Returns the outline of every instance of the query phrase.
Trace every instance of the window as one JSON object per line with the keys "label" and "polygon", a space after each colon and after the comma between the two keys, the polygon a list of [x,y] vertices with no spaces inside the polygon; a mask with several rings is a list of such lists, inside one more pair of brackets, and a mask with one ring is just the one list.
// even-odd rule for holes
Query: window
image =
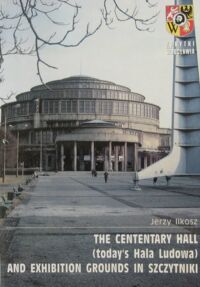
{"label": "window", "polygon": [[53,101],[49,101],[49,113],[53,113],[54,112],[53,109]]}
{"label": "window", "polygon": [[119,114],[119,102],[116,102],[116,100],[113,104],[113,110],[114,114]]}
{"label": "window", "polygon": [[67,112],[67,113],[71,113],[72,108],[71,107],[71,101],[69,99],[67,102],[66,100],[67,110],[66,108]]}
{"label": "window", "polygon": [[98,112],[99,114],[103,114],[105,115],[110,114],[108,115],[112,114],[112,102],[108,101],[99,101],[98,104]]}
{"label": "window", "polygon": [[147,105],[144,106],[145,110],[145,117],[149,116],[148,115],[148,110],[147,112],[148,108]]}
{"label": "window", "polygon": [[82,113],[95,113],[95,101],[91,101],[85,100],[87,101],[80,101],[79,104],[79,112]]}
{"label": "window", "polygon": [[48,167],[51,167],[52,165],[52,156],[50,155],[48,155]]}
{"label": "window", "polygon": [[33,101],[29,103],[29,110],[31,114],[34,113],[35,113],[36,109],[36,105],[35,101]]}
{"label": "window", "polygon": [[90,102],[86,101],[85,102],[85,107],[84,112],[86,113],[90,113]]}
{"label": "window", "polygon": [[75,113],[77,112],[77,101],[72,101],[72,112]]}
{"label": "window", "polygon": [[54,113],[59,113],[59,101],[54,101]]}
{"label": "window", "polygon": [[84,113],[84,101],[80,101],[79,104],[79,111],[80,113]]}
{"label": "window", "polygon": [[140,104],[136,104],[136,112],[137,116],[140,116]]}
{"label": "window", "polygon": [[[54,101],[50,100],[50,101],[45,100],[43,103],[43,112],[46,113],[59,113],[59,101]],[[64,108],[63,109],[62,107],[61,112],[64,112]]]}
{"label": "window", "polygon": [[156,118],[159,119],[159,110],[157,108],[156,113]]}
{"label": "window", "polygon": [[124,112],[127,116],[129,114],[128,105],[128,103],[126,102],[124,102]]}
{"label": "window", "polygon": [[61,113],[66,113],[67,109],[67,102],[65,101],[61,101]]}
{"label": "window", "polygon": [[46,134],[46,143],[52,143],[53,138],[52,133],[52,131],[47,131]]}
{"label": "window", "polygon": [[43,103],[43,111],[44,113],[48,113],[48,104],[49,102],[45,100]]}
{"label": "window", "polygon": [[36,144],[40,144],[41,135],[42,134],[38,131],[34,133],[34,143]]}
{"label": "window", "polygon": [[119,114],[124,114],[124,104],[125,103],[121,102],[119,104]]}
{"label": "window", "polygon": [[145,105],[141,104],[141,117],[144,117],[144,106]]}
{"label": "window", "polygon": [[137,104],[133,103],[132,108],[133,115],[136,115],[136,105]]}

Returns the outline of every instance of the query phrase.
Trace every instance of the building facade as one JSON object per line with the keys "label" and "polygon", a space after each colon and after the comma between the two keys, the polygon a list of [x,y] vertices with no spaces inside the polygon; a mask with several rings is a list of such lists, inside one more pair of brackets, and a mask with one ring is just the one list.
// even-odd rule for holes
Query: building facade
{"label": "building facade", "polygon": [[17,95],[16,101],[2,106],[2,127],[6,123],[8,132],[16,136],[18,144],[18,161],[24,164],[25,169],[55,170],[66,171],[109,170],[118,171],[141,170],[164,156],[169,152],[170,140],[170,130],[159,128],[159,116],[160,108],[156,105],[145,102],[145,96],[133,92],[128,88],[111,82],[83,76],[76,76],[50,82],[45,85],[33,87],[30,91]]}

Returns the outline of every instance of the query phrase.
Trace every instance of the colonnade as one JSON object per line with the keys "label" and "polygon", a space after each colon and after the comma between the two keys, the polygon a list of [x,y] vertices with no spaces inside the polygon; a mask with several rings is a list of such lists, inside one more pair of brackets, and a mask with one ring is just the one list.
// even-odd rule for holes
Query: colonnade
{"label": "colonnade", "polygon": [[[127,171],[128,165],[128,144],[129,146],[129,150],[131,147],[132,151],[131,152],[133,156],[132,160],[131,158],[132,169],[136,171],[138,167],[138,143],[116,142],[108,141],[110,142],[105,142],[103,158],[104,164],[104,170],[108,170],[119,171],[119,162],[121,162],[121,170],[123,171]],[[99,142],[92,141],[88,144],[90,144],[90,164],[91,170],[95,170],[96,168],[96,163],[97,159],[95,153],[95,145]],[[75,141],[73,143],[73,171],[77,171],[78,148],[78,146],[79,142]],[[60,143],[60,171],[64,171],[65,160],[67,160],[64,151],[64,143]]]}
{"label": "colonnade", "polygon": [[159,160],[163,157],[163,155],[156,152],[152,152],[148,151],[150,152],[142,152],[138,154],[138,166],[137,164],[138,170],[140,170],[146,168],[150,165],[151,165],[155,162]]}

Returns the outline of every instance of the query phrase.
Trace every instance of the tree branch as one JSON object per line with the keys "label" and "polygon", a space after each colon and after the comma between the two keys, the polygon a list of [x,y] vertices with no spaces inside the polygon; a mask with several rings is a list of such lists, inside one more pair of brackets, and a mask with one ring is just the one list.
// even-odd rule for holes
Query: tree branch
{"label": "tree branch", "polygon": [[[77,4],[76,0],[12,0],[13,7],[9,8],[6,4],[0,6],[0,72],[4,61],[4,56],[15,55],[13,54],[26,55],[32,55],[36,56],[37,75],[39,76],[41,82],[44,83],[41,71],[41,66],[44,66],[55,69],[56,67],[47,62],[40,53],[41,48],[56,47],[61,47],[66,48],[79,46],[84,41],[96,33],[101,27],[103,23],[109,28],[111,29],[115,19],[120,22],[132,20],[139,31],[150,31],[150,27],[156,22],[159,12],[154,13],[157,2],[149,0],[142,0],[148,9],[152,9],[152,13],[150,17],[139,17],[141,11],[137,5],[135,4],[133,8],[127,7],[123,4],[119,5],[119,0],[102,0],[102,8],[100,8],[100,18],[96,25],[91,28],[92,24],[88,20],[85,27],[85,31],[77,37],[75,34],[78,26],[81,22],[81,13],[83,7]],[[62,13],[66,8],[67,15],[66,20],[62,21],[59,16],[64,14]],[[44,22],[46,30],[45,33],[40,24]]]}

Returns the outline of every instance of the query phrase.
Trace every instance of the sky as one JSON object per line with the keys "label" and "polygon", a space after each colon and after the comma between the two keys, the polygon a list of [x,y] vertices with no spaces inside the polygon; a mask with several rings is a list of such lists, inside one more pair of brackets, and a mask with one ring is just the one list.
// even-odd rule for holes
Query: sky
{"label": "sky", "polygon": [[[142,31],[138,31],[132,21],[119,22],[115,21],[110,29],[104,25],[95,35],[87,39],[78,48],[60,48],[42,49],[41,54],[47,62],[57,67],[57,69],[52,69],[46,68],[42,70],[42,75],[45,82],[64,78],[76,75],[84,75],[104,80],[106,80],[129,87],[134,92],[139,93],[145,96],[146,101],[160,106],[160,127],[171,127],[172,83],[173,57],[168,54],[167,45],[173,43],[173,36],[166,31],[165,22],[165,5],[172,5],[174,1],[170,0],[160,1],[155,11],[160,11],[156,22],[151,28],[152,32]],[[34,56],[20,56],[14,55],[5,57],[3,70],[4,80],[0,86],[1,96],[6,97],[12,91],[16,94],[30,90],[33,86],[41,84],[37,75],[36,64],[36,60]],[[76,34],[71,38],[71,42],[84,31],[87,22],[91,22],[91,30],[100,20],[100,1],[102,5],[103,0],[84,0],[84,8],[81,12],[80,21],[77,26]],[[142,5],[142,0],[136,0],[141,9],[141,13],[150,13]],[[44,22],[42,28],[43,33],[47,33],[48,27]]]}

